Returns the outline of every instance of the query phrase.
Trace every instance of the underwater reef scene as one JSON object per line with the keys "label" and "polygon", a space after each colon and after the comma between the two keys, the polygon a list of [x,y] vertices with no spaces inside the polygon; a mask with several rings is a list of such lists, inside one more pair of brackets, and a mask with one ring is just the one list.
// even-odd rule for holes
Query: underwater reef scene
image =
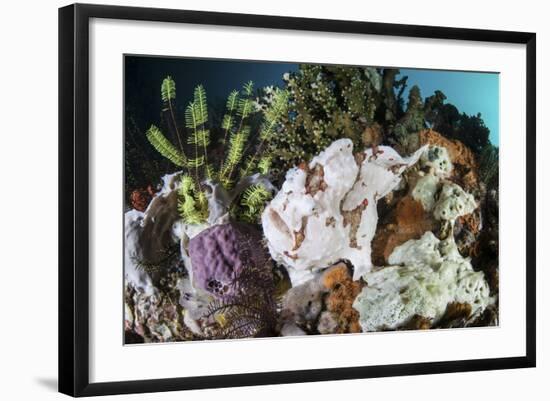
{"label": "underwater reef scene", "polygon": [[[499,187],[498,132],[491,132],[478,110],[472,115],[461,110],[439,89],[423,95],[421,85],[411,83],[407,71],[394,68],[226,61],[125,56],[125,90],[124,321],[125,344],[475,327],[498,326],[499,306]],[[484,100],[498,107],[498,91]],[[421,70],[428,77],[451,72]],[[248,73],[258,83],[242,78]],[[484,74],[489,78],[498,80],[498,74]]]}

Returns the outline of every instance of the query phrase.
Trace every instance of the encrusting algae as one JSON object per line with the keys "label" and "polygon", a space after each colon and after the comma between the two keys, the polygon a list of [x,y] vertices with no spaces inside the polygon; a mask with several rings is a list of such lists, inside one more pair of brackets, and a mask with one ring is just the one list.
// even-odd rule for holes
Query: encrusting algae
{"label": "encrusting algae", "polygon": [[363,287],[363,283],[359,281],[353,281],[352,277],[347,266],[342,262],[328,270],[323,276],[323,285],[329,292],[325,299],[327,310],[332,316],[337,323],[336,333],[357,333],[362,331],[359,322],[359,314],[353,307],[353,302]]}

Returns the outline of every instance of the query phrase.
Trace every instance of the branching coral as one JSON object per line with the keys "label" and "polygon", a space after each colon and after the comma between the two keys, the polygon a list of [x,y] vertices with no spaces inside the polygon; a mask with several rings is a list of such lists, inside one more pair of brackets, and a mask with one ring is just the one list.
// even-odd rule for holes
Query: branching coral
{"label": "branching coral", "polygon": [[[289,101],[288,112],[280,115],[280,134],[273,138],[269,147],[274,156],[274,168],[282,172],[317,154],[335,140],[343,137],[351,139],[355,147],[385,144],[393,146],[401,153],[412,153],[421,146],[419,132],[428,127],[441,130],[449,137],[461,140],[475,152],[479,152],[488,142],[488,131],[480,116],[469,116],[460,113],[453,105],[445,103],[446,97],[440,90],[424,100],[417,85],[410,89],[406,105],[403,96],[407,83],[407,76],[399,77],[399,70],[388,68],[306,65],[301,65],[299,71],[284,75]],[[264,106],[271,103],[271,89],[268,95],[260,99],[260,104]]]}
{"label": "branching coral", "polygon": [[394,125],[390,127],[391,137],[391,143],[397,145],[400,151],[408,153],[414,151],[420,146],[417,133],[421,130],[425,128],[425,115],[424,106],[419,87],[415,85],[411,89],[409,93],[407,108],[404,114]]}
{"label": "branching coral", "polygon": [[375,145],[379,144],[380,136],[367,135],[373,127],[378,130],[392,119],[402,114],[402,103],[399,99],[403,91],[406,80],[395,80],[398,70],[365,67],[301,65],[298,72],[285,75],[289,99],[288,114],[280,115],[281,133],[273,138],[269,147],[274,156],[275,169],[283,172],[304,160],[308,160],[321,151],[337,138],[350,138],[356,147]]}

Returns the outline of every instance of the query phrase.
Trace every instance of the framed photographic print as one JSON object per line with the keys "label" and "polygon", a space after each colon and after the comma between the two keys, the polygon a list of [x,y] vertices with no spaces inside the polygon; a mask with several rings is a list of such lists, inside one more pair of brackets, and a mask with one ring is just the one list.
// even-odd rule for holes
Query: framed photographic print
{"label": "framed photographic print", "polygon": [[74,396],[83,396],[529,367],[535,366],[535,33],[531,33],[78,4],[59,9],[59,211],[59,391]]}

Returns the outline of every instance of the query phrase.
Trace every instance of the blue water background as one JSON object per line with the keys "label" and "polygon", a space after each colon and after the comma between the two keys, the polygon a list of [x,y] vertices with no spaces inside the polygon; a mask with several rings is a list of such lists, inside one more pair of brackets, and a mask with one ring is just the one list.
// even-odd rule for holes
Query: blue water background
{"label": "blue water background", "polygon": [[[127,56],[125,60],[126,88],[126,101],[132,108],[132,112],[145,122],[158,120],[158,111],[160,107],[160,84],[165,76],[171,75],[177,83],[178,103],[182,108],[190,100],[195,86],[201,83],[205,86],[209,99],[219,101],[226,97],[231,90],[240,88],[242,84],[250,80],[255,82],[256,88],[271,85],[279,86],[283,84],[282,76],[285,72],[298,70],[298,64],[274,62],[259,62],[206,59]],[[413,69],[401,69],[401,76],[408,75],[408,85],[404,95],[406,100],[410,88],[415,84],[419,86],[423,97],[431,96],[435,90],[441,90],[447,97],[447,102],[455,105],[459,111],[471,115],[480,113],[490,131],[490,140],[495,146],[499,145],[499,75],[495,73],[487,73]],[[155,99],[155,104],[151,104],[151,99]]]}

